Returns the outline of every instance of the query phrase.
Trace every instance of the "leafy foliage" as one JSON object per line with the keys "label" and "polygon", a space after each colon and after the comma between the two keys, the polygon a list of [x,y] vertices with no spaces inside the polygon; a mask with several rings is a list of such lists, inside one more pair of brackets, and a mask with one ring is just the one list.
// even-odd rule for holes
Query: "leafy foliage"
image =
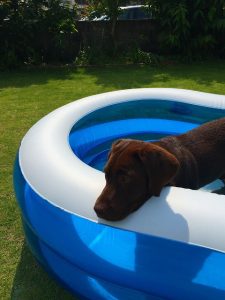
{"label": "leafy foliage", "polygon": [[127,1],[123,0],[90,0],[89,3],[89,11],[93,11],[98,12],[101,16],[101,14],[109,16],[110,20],[112,20],[117,19],[117,18],[120,13],[120,6],[127,4]]}
{"label": "leafy foliage", "polygon": [[[225,57],[225,0],[147,0],[140,3],[148,5],[148,9],[154,17],[158,23],[159,31],[159,45],[160,53],[180,56],[184,59],[201,59],[212,56]],[[109,16],[112,24],[111,37],[112,35],[113,45],[116,49],[117,43],[114,32],[115,32],[116,21],[120,11],[120,6],[128,1],[116,0],[90,0],[90,9],[100,15],[105,15]]]}
{"label": "leafy foliage", "polygon": [[127,61],[136,64],[152,65],[157,65],[161,62],[161,58],[159,55],[144,51],[137,47],[133,47],[127,54]]}
{"label": "leafy foliage", "polygon": [[203,58],[212,55],[225,56],[225,0],[164,0],[153,0],[147,2],[154,7],[156,17],[159,21],[160,31],[160,41],[163,52],[182,55],[188,58]]}
{"label": "leafy foliage", "polygon": [[76,56],[77,37],[75,25],[75,11],[66,5],[62,5],[61,0],[0,0],[0,37],[1,41],[0,48],[0,66],[13,67],[25,63],[40,63],[63,62],[71,62]]}
{"label": "leafy foliage", "polygon": [[[13,67],[23,64],[58,63],[70,63],[76,60],[87,61],[96,61],[97,52],[94,45],[87,43],[83,45],[80,42],[80,37],[76,29],[76,7],[72,7],[63,0],[0,0],[0,68]],[[159,46],[159,54],[180,56],[184,59],[200,59],[212,56],[221,57],[225,58],[225,0],[144,0],[138,2],[141,4],[148,4],[148,9],[154,17],[157,27]],[[107,41],[101,51],[100,56],[116,59],[121,47],[120,43],[116,37],[116,27],[118,16],[120,13],[120,7],[131,2],[124,0],[89,0],[89,10],[93,11],[100,16],[106,14],[110,19],[110,31],[104,31],[104,41]],[[149,63],[152,59],[152,54],[149,54],[149,49],[141,49],[141,45],[138,41],[134,41],[138,43],[137,50],[129,53],[134,60]],[[122,46],[123,50],[130,51],[129,46],[124,43]],[[130,26],[132,31],[132,21]]]}
{"label": "leafy foliage", "polygon": [[120,13],[120,6],[125,2],[122,0],[90,0],[91,8],[92,10],[97,11],[108,16],[111,22],[111,44],[113,48],[115,51],[116,53],[117,47],[115,36],[115,31],[117,19]]}

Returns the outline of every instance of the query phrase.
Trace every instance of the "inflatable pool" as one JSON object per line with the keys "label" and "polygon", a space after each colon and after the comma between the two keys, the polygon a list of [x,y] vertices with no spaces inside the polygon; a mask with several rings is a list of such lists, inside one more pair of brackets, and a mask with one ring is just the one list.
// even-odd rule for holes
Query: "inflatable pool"
{"label": "inflatable pool", "polygon": [[152,88],[124,90],[92,96],[73,102],[54,111],[42,119],[31,128],[21,142],[14,169],[14,183],[17,199],[21,209],[24,229],[27,241],[34,255],[50,274],[74,294],[86,299],[128,300],[145,299],[196,299],[200,300],[225,299],[225,195],[213,192],[223,187],[219,180],[197,191],[173,187],[164,188],[160,197],[153,197],[136,212],[119,222],[110,222],[98,219],[93,209],[94,203],[104,186],[105,180],[102,171],[111,143],[120,137],[126,137],[151,141],[166,135],[183,133],[205,122],[225,116],[225,96],[185,90]]}

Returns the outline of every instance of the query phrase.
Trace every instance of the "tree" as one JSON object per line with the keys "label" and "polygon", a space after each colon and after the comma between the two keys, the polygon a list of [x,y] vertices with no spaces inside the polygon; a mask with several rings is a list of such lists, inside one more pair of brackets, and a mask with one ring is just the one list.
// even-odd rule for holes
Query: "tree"
{"label": "tree", "polygon": [[44,63],[67,62],[71,62],[75,60],[79,47],[78,43],[76,42],[77,32],[75,25],[75,11],[71,9],[68,5],[62,5],[62,0],[0,0],[0,67],[12,67],[26,63]]}
{"label": "tree", "polygon": [[120,13],[120,6],[124,5],[127,1],[119,0],[91,0],[90,2],[91,8],[92,10],[97,11],[108,16],[111,22],[111,28],[110,32],[114,49],[116,49],[116,43],[115,32],[117,20]]}
{"label": "tree", "polygon": [[225,32],[225,0],[146,0],[146,2],[154,8],[155,15],[159,22],[159,38],[161,46],[165,53],[171,53],[180,55],[191,58],[201,58],[214,54],[225,56],[225,50],[224,40]]}

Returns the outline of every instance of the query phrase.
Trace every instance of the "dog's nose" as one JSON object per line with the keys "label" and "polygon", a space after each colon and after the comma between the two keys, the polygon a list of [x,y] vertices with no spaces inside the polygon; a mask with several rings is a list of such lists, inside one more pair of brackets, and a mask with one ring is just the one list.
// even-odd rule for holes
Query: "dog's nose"
{"label": "dog's nose", "polygon": [[103,218],[104,218],[104,217],[106,213],[107,209],[106,205],[101,205],[103,204],[99,205],[101,204],[96,204],[94,207],[94,209],[98,217]]}
{"label": "dog's nose", "polygon": [[111,221],[116,221],[121,220],[124,216],[120,213],[116,211],[110,206],[106,204],[97,204],[99,203],[95,204],[94,209],[98,217],[104,219]]}

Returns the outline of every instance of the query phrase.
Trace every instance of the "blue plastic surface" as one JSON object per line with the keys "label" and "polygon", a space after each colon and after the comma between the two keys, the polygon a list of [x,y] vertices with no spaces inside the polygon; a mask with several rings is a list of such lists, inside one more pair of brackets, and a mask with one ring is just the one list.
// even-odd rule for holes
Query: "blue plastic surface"
{"label": "blue plastic surface", "polygon": [[[95,223],[57,208],[36,194],[25,180],[21,172],[17,157],[14,170],[14,182],[17,199],[21,209],[25,234],[30,247],[35,256],[45,269],[74,294],[84,298],[96,300],[107,299],[135,300],[139,299],[152,300],[166,299],[183,300],[195,299],[202,300],[225,300],[225,254],[211,249],[115,228]],[[118,105],[113,109],[109,107],[85,117],[72,129],[69,139],[71,147],[76,154],[84,161],[94,167],[102,169],[108,149],[114,140],[121,137],[131,137],[152,140],[168,134],[178,134],[186,131],[205,121],[224,115],[224,111],[197,107],[173,102],[164,104],[160,102],[160,110],[155,110],[153,104],[145,102],[144,112],[142,112],[140,102],[137,110],[137,104]]]}
{"label": "blue plastic surface", "polygon": [[138,139],[146,141],[156,140],[164,136],[180,134],[192,129],[202,123],[224,116],[224,111],[216,109],[187,104],[179,102],[157,101],[158,100],[144,101],[141,100],[137,101],[132,101],[124,103],[111,105],[90,113],[73,126],[69,136],[69,143],[74,153],[83,161],[87,164],[99,170],[102,170],[106,162],[108,152],[112,144],[116,139],[123,138],[127,138]]}
{"label": "blue plastic surface", "polygon": [[23,212],[23,220],[26,237],[32,251],[40,263],[58,280],[67,288],[73,292],[89,299],[182,299],[187,300],[191,298],[209,300],[213,299],[222,300],[225,295],[225,254],[202,247],[194,246],[183,243],[114,228],[89,221],[55,207],[35,193],[23,179],[17,162],[15,168],[15,188],[18,201]]}
{"label": "blue plastic surface", "polygon": [[113,141],[117,139],[125,137],[128,138],[136,138],[142,140],[148,141],[157,139],[162,136],[180,134],[196,127],[196,124],[173,120],[138,118],[140,119],[132,119],[112,121],[109,122],[91,126],[86,128],[71,132],[69,139],[71,147],[75,154],[82,160],[89,165],[97,169],[102,170],[107,158],[107,155]]}

